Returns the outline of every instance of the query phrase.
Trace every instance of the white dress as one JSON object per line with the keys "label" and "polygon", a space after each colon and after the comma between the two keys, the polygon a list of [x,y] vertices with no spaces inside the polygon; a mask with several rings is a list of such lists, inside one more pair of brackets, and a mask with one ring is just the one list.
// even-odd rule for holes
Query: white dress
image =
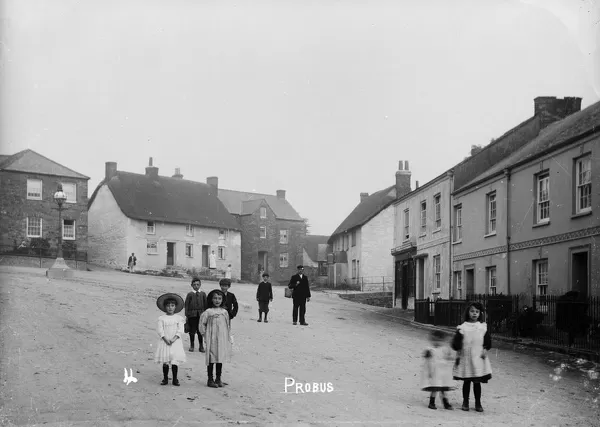
{"label": "white dress", "polygon": [[210,363],[225,363],[231,361],[232,344],[230,334],[230,321],[228,311],[222,308],[209,308],[203,312],[200,318],[199,326],[201,333],[205,338],[206,343],[205,350],[205,361],[207,365]]}
{"label": "white dress", "polygon": [[459,363],[453,367],[453,378],[459,380],[469,380],[477,382],[487,382],[491,377],[492,371],[489,357],[481,358],[483,349],[484,337],[487,331],[487,324],[479,322],[465,322],[458,327],[458,332],[463,336],[462,345],[462,349],[458,351]]}
{"label": "white dress", "polygon": [[[186,362],[186,356],[181,338],[184,334],[184,329],[185,319],[178,314],[170,315],[165,314],[159,317],[158,321],[157,332],[160,338],[157,344],[157,347],[155,355],[155,362],[158,363],[179,365]],[[163,336],[168,339],[172,339],[176,336],[180,337],[172,345],[167,345],[162,338]]]}
{"label": "white dress", "polygon": [[455,353],[447,345],[436,347],[427,347],[424,353],[424,361],[422,370],[421,383],[422,390],[429,391],[448,391],[456,388],[453,378],[452,371],[455,358]]}

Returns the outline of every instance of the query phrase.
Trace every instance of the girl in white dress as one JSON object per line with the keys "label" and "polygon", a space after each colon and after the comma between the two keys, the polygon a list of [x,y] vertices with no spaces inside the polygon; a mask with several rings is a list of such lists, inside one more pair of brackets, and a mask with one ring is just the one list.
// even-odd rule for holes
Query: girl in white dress
{"label": "girl in white dress", "polygon": [[491,336],[487,328],[487,324],[482,321],[484,310],[482,304],[475,302],[470,302],[465,312],[465,321],[458,327],[452,343],[452,348],[459,353],[453,371],[453,378],[457,380],[463,380],[463,401],[462,410],[469,411],[469,395],[472,382],[475,398],[475,408],[477,412],[484,412],[481,403],[481,383],[487,383],[492,376],[492,370],[487,352],[491,347]]}
{"label": "girl in white dress", "polygon": [[[228,384],[221,381],[222,367],[222,363],[230,361],[231,353],[230,320],[228,312],[224,307],[225,296],[223,292],[215,289],[209,293],[207,299],[209,308],[202,313],[199,324],[201,333],[205,338],[205,359],[207,366],[208,381],[207,386],[213,388],[222,387]],[[216,380],[213,379],[213,367],[216,363]]]}
{"label": "girl in white dress", "polygon": [[157,332],[160,338],[158,342],[155,357],[155,363],[163,363],[163,380],[160,385],[168,385],[168,380],[169,364],[171,365],[173,377],[173,386],[180,386],[177,376],[178,372],[178,366],[186,361],[186,357],[181,337],[183,336],[185,320],[182,316],[175,314],[181,311],[184,307],[184,302],[181,296],[172,293],[168,293],[161,296],[157,299],[157,307],[166,313],[158,318]]}
{"label": "girl in white dress", "polygon": [[436,395],[439,391],[445,409],[450,410],[454,409],[448,401],[445,392],[456,388],[452,376],[452,367],[455,357],[455,353],[450,348],[447,334],[440,330],[433,330],[430,335],[430,345],[425,350],[423,355],[424,359],[422,374],[422,390],[431,392],[429,406],[430,409],[437,409],[435,402]]}

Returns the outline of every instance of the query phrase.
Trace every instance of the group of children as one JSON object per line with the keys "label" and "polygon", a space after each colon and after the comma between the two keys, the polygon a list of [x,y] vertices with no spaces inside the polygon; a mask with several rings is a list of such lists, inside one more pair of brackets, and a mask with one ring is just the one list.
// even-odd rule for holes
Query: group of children
{"label": "group of children", "polygon": [[[201,284],[200,278],[194,278],[191,284],[193,291],[188,294],[185,301],[178,295],[173,293],[164,294],[157,299],[157,307],[166,313],[159,317],[157,331],[160,338],[155,355],[155,362],[163,364],[163,377],[162,386],[168,384],[169,363],[171,365],[173,380],[172,385],[180,386],[177,376],[179,364],[186,362],[182,338],[186,323],[190,336],[191,345],[188,351],[194,351],[195,336],[198,335],[200,352],[205,352],[205,360],[207,367],[208,387],[218,388],[227,385],[222,379],[222,365],[230,360],[232,340],[231,333],[231,320],[237,315],[238,305],[235,295],[230,292],[231,279],[223,279],[219,282],[221,290],[213,290],[207,295],[200,290]],[[430,344],[423,353],[424,361],[422,372],[422,390],[430,392],[429,409],[437,409],[435,402],[437,393],[440,393],[444,409],[453,410],[445,392],[455,389],[453,380],[463,380],[462,392],[463,396],[462,410],[469,411],[469,402],[471,383],[473,384],[476,412],[483,412],[481,401],[481,385],[491,379],[492,370],[487,352],[491,347],[491,336],[484,321],[484,309],[481,303],[471,302],[465,310],[464,322],[459,326],[451,342],[445,332],[435,329],[430,335]],[[268,322],[269,303],[273,300],[272,284],[268,282],[269,274],[264,272],[262,281],[258,286],[256,296],[259,307],[259,323],[264,313],[264,323]],[[176,314],[185,308],[185,318]],[[213,368],[216,363],[216,380],[213,376]]]}
{"label": "group of children", "polygon": [[465,310],[464,321],[458,328],[451,342],[443,331],[435,330],[430,334],[430,344],[423,353],[424,361],[422,372],[422,390],[431,392],[428,408],[437,409],[435,402],[436,395],[439,391],[445,409],[451,410],[453,409],[444,392],[455,389],[453,380],[463,380],[462,394],[463,396],[462,411],[470,411],[469,402],[471,382],[473,386],[476,412],[484,412],[481,403],[481,384],[486,383],[491,379],[492,370],[487,352],[491,347],[491,336],[484,321],[484,309],[481,303],[471,302]]}

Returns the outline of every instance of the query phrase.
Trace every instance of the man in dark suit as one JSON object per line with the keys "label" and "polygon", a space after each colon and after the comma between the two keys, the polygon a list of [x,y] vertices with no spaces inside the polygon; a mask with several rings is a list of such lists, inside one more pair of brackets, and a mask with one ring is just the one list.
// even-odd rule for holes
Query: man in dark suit
{"label": "man in dark suit", "polygon": [[293,298],[293,324],[296,325],[298,320],[298,311],[300,316],[300,325],[309,325],[305,322],[306,302],[310,300],[311,295],[309,285],[308,277],[303,274],[304,269],[302,265],[298,265],[297,268],[297,274],[293,275],[288,285],[288,288],[293,289],[292,300]]}

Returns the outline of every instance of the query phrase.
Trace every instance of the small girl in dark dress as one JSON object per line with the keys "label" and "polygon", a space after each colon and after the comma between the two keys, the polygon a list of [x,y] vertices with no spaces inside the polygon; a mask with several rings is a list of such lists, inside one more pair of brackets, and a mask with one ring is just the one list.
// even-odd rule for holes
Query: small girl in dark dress
{"label": "small girl in dark dress", "polygon": [[481,401],[481,383],[487,383],[492,376],[492,371],[487,351],[491,349],[491,336],[483,319],[484,308],[479,302],[471,302],[467,307],[465,313],[465,321],[458,327],[451,346],[458,354],[453,370],[453,379],[458,380],[463,380],[463,399],[462,410],[469,411],[469,395],[472,382],[475,398],[475,408],[477,412],[483,412]]}

